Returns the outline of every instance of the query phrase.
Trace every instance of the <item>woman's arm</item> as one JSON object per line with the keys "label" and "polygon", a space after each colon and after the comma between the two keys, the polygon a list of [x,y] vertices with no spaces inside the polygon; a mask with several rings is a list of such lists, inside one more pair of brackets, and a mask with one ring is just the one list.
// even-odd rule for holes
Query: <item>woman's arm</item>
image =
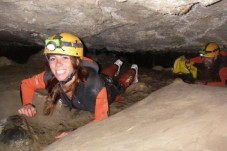
{"label": "woman's arm", "polygon": [[23,107],[22,106],[19,110],[18,108],[18,113],[21,114],[28,116],[26,117],[31,117],[35,116],[37,111],[36,110],[35,106],[32,103],[32,101],[35,90],[39,89],[43,89],[45,88],[45,84],[43,79],[44,73],[44,72],[41,73],[36,75],[30,78],[22,80],[21,87],[21,95]]}
{"label": "woman's arm", "polygon": [[98,121],[104,119],[108,117],[108,105],[107,92],[106,87],[102,88],[101,90],[98,94],[96,98],[96,102],[94,116],[95,117],[94,121]]}
{"label": "woman's arm", "polygon": [[43,71],[42,73],[35,75],[30,78],[22,80],[21,87],[22,102],[24,106],[25,105],[31,103],[32,103],[32,101],[35,90],[40,89],[45,89],[45,84],[43,79],[44,75],[44,72]]}

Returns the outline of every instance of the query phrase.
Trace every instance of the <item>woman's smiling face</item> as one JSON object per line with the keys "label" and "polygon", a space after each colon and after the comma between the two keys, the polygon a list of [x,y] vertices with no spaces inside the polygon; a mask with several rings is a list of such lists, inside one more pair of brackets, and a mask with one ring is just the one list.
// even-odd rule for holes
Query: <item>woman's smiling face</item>
{"label": "woman's smiling face", "polygon": [[70,60],[70,56],[66,55],[50,55],[49,58],[49,65],[51,70],[53,74],[56,78],[59,81],[63,81],[67,79],[71,74],[74,70],[71,59]]}

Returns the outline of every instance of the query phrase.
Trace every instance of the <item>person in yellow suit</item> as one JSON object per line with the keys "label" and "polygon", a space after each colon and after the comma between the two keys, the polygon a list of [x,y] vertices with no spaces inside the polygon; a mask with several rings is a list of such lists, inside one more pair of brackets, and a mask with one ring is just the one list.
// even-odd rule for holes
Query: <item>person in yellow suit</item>
{"label": "person in yellow suit", "polygon": [[184,57],[186,56],[181,56],[175,60],[173,68],[173,73],[176,78],[180,78],[184,81],[188,83],[194,83],[195,79],[197,79],[197,68],[192,64],[194,63],[189,62],[189,60]]}

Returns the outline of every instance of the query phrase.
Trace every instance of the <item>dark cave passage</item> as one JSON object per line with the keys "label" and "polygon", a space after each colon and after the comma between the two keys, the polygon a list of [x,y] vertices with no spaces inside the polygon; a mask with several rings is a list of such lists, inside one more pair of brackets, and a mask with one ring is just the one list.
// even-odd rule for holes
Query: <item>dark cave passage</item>
{"label": "dark cave passage", "polygon": [[[123,52],[115,52],[104,50],[95,50],[95,51],[91,53],[98,54],[104,53],[111,56],[115,56],[117,58],[123,58],[127,63],[132,64],[134,63],[145,68],[150,68],[156,66],[161,66],[165,68],[169,68],[173,66],[174,61],[180,56],[184,55],[187,59],[188,58],[194,57],[200,55],[197,53],[193,50],[188,52],[182,52],[166,51],[158,52],[156,51],[142,52],[127,53]],[[188,53],[190,52],[194,52],[194,53]]]}
{"label": "dark cave passage", "polygon": [[137,53],[129,54],[121,54],[119,55],[125,57],[127,61],[131,63],[135,63],[146,68],[157,66],[161,66],[165,68],[167,68],[172,67],[175,60],[176,59],[180,56],[183,55],[187,56],[185,57],[187,58],[198,55],[198,54],[187,53],[177,52],[158,52],[160,53],[152,52],[154,53],[150,52],[143,53],[135,52]]}
{"label": "dark cave passage", "polygon": [[[194,51],[195,50],[184,52],[164,51],[159,52],[155,51],[139,52],[139,51],[132,53],[118,52],[103,50],[97,50],[91,51],[89,49],[85,50],[85,56],[91,54],[95,55],[102,54],[102,53],[107,55],[114,56],[117,58],[121,58],[128,63],[133,63],[137,64],[142,67],[146,68],[150,68],[156,66],[161,66],[165,68],[167,68],[172,67],[174,62],[179,56],[184,55],[188,58],[194,57],[199,55]],[[1,48],[0,52],[0,56],[4,56],[11,60],[15,61],[14,62],[22,64],[27,62],[28,59],[33,55],[40,52],[40,54],[42,54],[43,48],[43,46],[35,45],[2,45]],[[188,53],[190,52],[194,52],[195,53]]]}
{"label": "dark cave passage", "polygon": [[42,51],[43,47],[38,45],[1,45],[0,54],[0,56],[4,56],[11,60],[12,60],[17,63],[24,64],[22,63],[26,63],[30,56],[39,52]]}

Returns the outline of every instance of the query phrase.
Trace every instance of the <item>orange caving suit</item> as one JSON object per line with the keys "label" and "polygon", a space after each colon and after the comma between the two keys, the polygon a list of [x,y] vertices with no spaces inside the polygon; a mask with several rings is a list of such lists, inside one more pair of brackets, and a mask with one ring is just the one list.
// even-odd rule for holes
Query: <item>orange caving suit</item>
{"label": "orange caving suit", "polygon": [[[94,113],[94,121],[97,121],[108,117],[108,112],[109,106],[108,101],[107,90],[103,79],[98,72],[98,67],[96,63],[92,62],[88,59],[87,58],[83,58],[82,63],[82,65],[86,67],[89,71],[89,75],[86,82],[84,83],[80,83],[74,93],[74,95],[71,100],[70,100],[64,92],[60,96],[61,101],[65,104],[71,108],[75,108],[88,111]],[[49,71],[45,71],[43,72],[38,74],[33,76],[33,77],[26,79],[23,80],[21,86],[21,92],[23,105],[27,104],[32,103],[33,97],[35,90],[41,89],[45,89],[48,80],[52,77],[52,73]]]}
{"label": "orange caving suit", "polygon": [[[216,60],[215,60],[212,70],[209,71],[213,73],[210,73],[210,74],[212,81],[208,81],[207,84],[207,85],[214,86],[225,86],[227,78],[227,51],[220,51],[220,53]],[[191,57],[190,62],[193,62],[195,64],[202,64],[204,60],[204,58],[202,57],[194,57],[196,58],[192,58]],[[217,79],[218,76],[218,81]]]}

